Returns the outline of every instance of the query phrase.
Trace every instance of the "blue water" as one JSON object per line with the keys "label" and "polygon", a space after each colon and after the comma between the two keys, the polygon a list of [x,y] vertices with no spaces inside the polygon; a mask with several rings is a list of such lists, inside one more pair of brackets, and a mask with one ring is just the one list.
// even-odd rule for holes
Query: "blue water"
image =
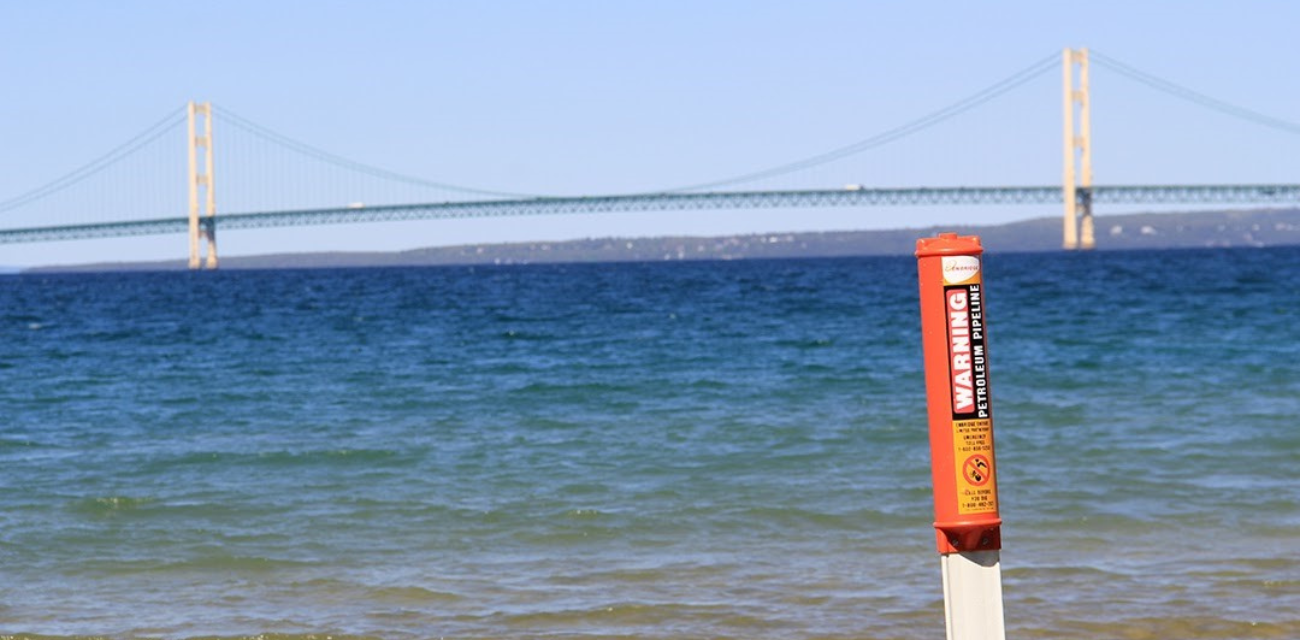
{"label": "blue water", "polygon": [[[934,543],[914,258],[406,269],[0,276],[0,636],[502,638],[939,638],[944,633],[939,565]],[[1019,638],[1298,638],[1300,624],[1300,248],[989,256],[985,276],[1004,546],[1002,557],[1009,636]]]}

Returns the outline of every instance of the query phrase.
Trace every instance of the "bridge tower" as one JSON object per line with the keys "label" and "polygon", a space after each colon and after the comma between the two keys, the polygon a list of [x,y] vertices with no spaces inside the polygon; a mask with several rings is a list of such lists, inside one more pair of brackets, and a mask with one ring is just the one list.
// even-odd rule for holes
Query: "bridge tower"
{"label": "bridge tower", "polygon": [[[201,265],[200,238],[207,238],[206,268],[215,269],[217,265],[215,230],[215,204],[213,150],[212,111],[210,102],[196,103],[191,101],[188,105],[189,229],[189,269],[199,269]],[[198,121],[202,119],[202,135],[197,135]],[[200,164],[200,148],[203,158]],[[204,206],[200,207],[201,198]]]}
{"label": "bridge tower", "polygon": [[[1065,250],[1094,249],[1095,243],[1092,210],[1092,175],[1090,127],[1089,67],[1087,49],[1067,49],[1063,53],[1064,158],[1063,192],[1064,200],[1064,222],[1063,245]],[[1078,67],[1077,84],[1075,73]]]}

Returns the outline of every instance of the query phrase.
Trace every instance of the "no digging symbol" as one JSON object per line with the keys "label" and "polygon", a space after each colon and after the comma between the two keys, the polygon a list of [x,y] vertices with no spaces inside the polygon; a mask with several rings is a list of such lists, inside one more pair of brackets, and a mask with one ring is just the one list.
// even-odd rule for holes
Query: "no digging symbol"
{"label": "no digging symbol", "polygon": [[967,481],[973,486],[982,486],[986,484],[992,476],[993,471],[991,462],[986,456],[977,454],[971,456],[966,459],[963,465],[963,474]]}

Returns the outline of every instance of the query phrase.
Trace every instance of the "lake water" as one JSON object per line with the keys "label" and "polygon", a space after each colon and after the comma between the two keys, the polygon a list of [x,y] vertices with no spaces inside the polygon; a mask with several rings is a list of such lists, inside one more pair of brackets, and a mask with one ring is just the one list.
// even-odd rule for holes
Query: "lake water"
{"label": "lake water", "polygon": [[[914,258],[294,271],[0,276],[0,637],[553,638],[943,638],[942,591],[934,540]],[[1300,638],[1300,248],[986,256],[985,281],[1004,546],[1002,557],[1009,638]]]}

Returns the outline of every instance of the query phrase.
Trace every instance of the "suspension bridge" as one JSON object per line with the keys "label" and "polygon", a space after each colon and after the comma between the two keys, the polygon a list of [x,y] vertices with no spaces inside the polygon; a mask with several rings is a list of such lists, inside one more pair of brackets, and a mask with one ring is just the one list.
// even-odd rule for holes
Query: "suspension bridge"
{"label": "suspension bridge", "polygon": [[[1089,91],[1090,59],[1107,69],[1189,102],[1265,127],[1300,134],[1300,125],[1227,103],[1145,73],[1112,58],[1068,48],[943,109],[893,129],[813,157],[729,178],[655,192],[589,196],[552,196],[473,189],[399,174],[329,153],[287,137],[232,112],[204,103],[191,103],[110,152],[51,183],[0,203],[0,243],[41,242],[161,234],[188,234],[190,268],[217,267],[217,228],[228,230],[408,220],[595,213],[830,207],[1062,204],[1062,247],[1068,250],[1095,248],[1092,209],[1095,204],[1261,204],[1300,203],[1300,184],[1136,185],[1094,185],[1092,179],[1091,111]],[[740,185],[831,163],[889,143],[966,112],[1057,68],[1062,69],[1063,155],[1062,184],[1046,186],[871,188],[860,185],[832,188],[757,190],[736,189]],[[272,145],[332,168],[346,178],[326,180],[345,194],[365,193],[358,180],[378,181],[410,188],[410,193],[451,192],[457,197],[432,200],[412,195],[391,204],[367,199],[345,201],[330,193],[331,206],[294,206],[293,201],[270,208],[238,202],[239,192],[275,190],[275,179],[250,168],[240,175],[239,165],[224,165],[220,181],[236,203],[218,218],[215,121],[244,137],[230,146],[247,145],[249,140]],[[168,170],[139,171],[138,165],[185,165],[184,181]],[[186,144],[177,146],[168,135],[184,128]],[[301,201],[320,200],[319,187]],[[141,187],[122,188],[127,175]]]}

